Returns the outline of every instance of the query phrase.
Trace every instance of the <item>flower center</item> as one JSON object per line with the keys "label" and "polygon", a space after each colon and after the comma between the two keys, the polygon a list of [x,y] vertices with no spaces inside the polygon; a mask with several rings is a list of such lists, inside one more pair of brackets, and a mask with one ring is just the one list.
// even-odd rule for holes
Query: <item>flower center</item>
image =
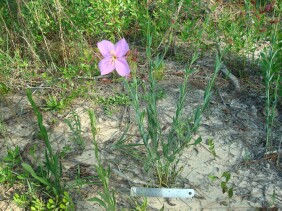
{"label": "flower center", "polygon": [[112,50],[110,53],[112,57],[112,59],[114,62],[117,58],[117,57],[114,51]]}
{"label": "flower center", "polygon": [[115,61],[117,60],[117,57],[114,51],[113,50],[109,53],[111,54],[111,59],[110,63],[113,65],[115,65]]}

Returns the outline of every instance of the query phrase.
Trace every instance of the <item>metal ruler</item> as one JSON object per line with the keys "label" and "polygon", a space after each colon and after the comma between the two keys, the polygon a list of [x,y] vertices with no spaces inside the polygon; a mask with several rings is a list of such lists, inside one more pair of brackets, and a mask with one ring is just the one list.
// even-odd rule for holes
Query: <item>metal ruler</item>
{"label": "metal ruler", "polygon": [[195,191],[192,189],[183,189],[165,188],[146,188],[136,187],[132,187],[131,190],[131,196],[135,196],[154,197],[175,198],[191,198],[195,195]]}

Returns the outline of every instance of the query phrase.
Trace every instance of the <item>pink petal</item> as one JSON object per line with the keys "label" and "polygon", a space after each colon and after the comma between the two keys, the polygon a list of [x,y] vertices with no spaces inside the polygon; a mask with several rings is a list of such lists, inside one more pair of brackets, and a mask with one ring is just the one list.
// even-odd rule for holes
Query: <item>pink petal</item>
{"label": "pink petal", "polygon": [[104,57],[106,57],[111,56],[110,52],[115,50],[115,47],[113,43],[107,40],[104,40],[100,42],[97,45],[99,50]]}
{"label": "pink petal", "polygon": [[129,51],[129,47],[128,44],[124,38],[120,40],[115,44],[115,52],[117,57],[121,57],[125,56],[128,51]]}
{"label": "pink petal", "polygon": [[98,66],[100,70],[101,74],[101,75],[105,75],[108,74],[114,70],[115,68],[114,62],[113,62],[111,57],[107,57],[103,59],[99,62]]}
{"label": "pink petal", "polygon": [[117,58],[117,60],[115,62],[115,66],[116,70],[120,76],[128,76],[130,72],[130,69],[128,64],[125,58]]}

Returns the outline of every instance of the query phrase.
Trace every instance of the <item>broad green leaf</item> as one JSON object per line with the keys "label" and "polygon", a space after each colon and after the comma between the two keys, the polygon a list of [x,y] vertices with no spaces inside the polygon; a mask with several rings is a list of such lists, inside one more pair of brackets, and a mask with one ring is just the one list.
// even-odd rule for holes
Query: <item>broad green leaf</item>
{"label": "broad green leaf", "polygon": [[197,145],[201,143],[202,142],[202,138],[200,137],[195,140],[194,145]]}
{"label": "broad green leaf", "polygon": [[227,187],[226,182],[221,182],[222,193],[223,192],[224,194],[227,190]]}
{"label": "broad green leaf", "polygon": [[231,198],[233,197],[233,188],[229,188],[228,193],[228,197]]}

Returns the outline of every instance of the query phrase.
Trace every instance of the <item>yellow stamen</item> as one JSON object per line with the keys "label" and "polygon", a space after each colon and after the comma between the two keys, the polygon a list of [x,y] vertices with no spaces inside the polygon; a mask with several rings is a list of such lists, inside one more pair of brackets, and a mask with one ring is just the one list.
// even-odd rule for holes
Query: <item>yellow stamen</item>
{"label": "yellow stamen", "polygon": [[117,57],[114,51],[113,50],[109,53],[112,55],[111,62],[113,64],[117,58]]}

